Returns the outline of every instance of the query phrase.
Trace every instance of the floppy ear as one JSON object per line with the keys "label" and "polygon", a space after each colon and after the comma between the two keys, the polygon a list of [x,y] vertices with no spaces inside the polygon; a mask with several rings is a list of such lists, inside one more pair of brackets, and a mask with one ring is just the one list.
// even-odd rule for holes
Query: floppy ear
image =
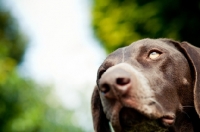
{"label": "floppy ear", "polygon": [[194,91],[193,89],[194,97],[194,103],[195,109],[197,113],[199,116],[200,118],[200,48],[196,47],[192,45],[187,42],[182,42],[180,43],[176,41],[169,39],[161,39],[162,41],[167,42],[173,43],[175,47],[179,49],[187,58],[187,59],[189,62],[192,69],[191,68],[193,75],[194,73]]}
{"label": "floppy ear", "polygon": [[186,52],[186,53],[190,59],[194,68],[195,72],[195,77],[194,92],[193,90],[194,94],[194,103],[196,111],[198,114],[200,118],[200,48],[198,48],[186,42],[182,42],[181,45],[181,46]]}
{"label": "floppy ear", "polygon": [[96,85],[92,95],[92,99],[91,103],[92,107],[91,106],[92,110],[93,124],[95,132],[111,132],[108,119],[107,120],[105,113],[104,115],[103,108],[101,102],[101,101],[99,93],[97,86]]}

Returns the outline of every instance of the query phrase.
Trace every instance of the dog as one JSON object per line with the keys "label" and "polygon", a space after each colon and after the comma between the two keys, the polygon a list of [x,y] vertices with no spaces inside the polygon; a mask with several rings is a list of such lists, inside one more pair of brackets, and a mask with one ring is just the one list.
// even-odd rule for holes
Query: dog
{"label": "dog", "polygon": [[179,42],[169,39],[162,38],[160,39],[151,39],[147,38],[134,42],[128,46],[120,48],[110,54],[99,67],[97,75],[97,84],[94,89],[92,96],[91,103],[93,122],[95,132],[111,132],[111,128],[116,132],[154,132],[158,131],[169,132],[200,132],[200,54],[200,48],[193,46],[187,42]]}

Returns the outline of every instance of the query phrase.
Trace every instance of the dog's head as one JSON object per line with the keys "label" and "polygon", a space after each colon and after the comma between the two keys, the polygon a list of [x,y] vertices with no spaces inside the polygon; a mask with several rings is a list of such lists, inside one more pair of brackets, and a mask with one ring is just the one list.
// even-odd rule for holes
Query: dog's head
{"label": "dog's head", "polygon": [[188,130],[193,132],[195,123],[199,118],[200,110],[200,60],[200,49],[197,48],[185,42],[181,43],[167,39],[144,39],[133,43],[128,46],[117,50],[110,54],[99,68],[97,78],[97,85],[94,90],[92,98],[92,113],[95,132],[110,132],[109,121],[116,132],[120,132],[128,130],[134,130],[143,126],[147,126],[156,128],[155,125],[160,127],[161,126],[169,130],[177,131],[182,130],[186,131]]}

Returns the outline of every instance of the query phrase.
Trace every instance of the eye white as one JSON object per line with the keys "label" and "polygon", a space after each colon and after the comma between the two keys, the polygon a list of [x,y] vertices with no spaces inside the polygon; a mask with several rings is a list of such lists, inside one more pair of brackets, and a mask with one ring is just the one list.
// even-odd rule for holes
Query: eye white
{"label": "eye white", "polygon": [[150,53],[149,56],[150,59],[155,59],[160,56],[161,53],[154,51]]}

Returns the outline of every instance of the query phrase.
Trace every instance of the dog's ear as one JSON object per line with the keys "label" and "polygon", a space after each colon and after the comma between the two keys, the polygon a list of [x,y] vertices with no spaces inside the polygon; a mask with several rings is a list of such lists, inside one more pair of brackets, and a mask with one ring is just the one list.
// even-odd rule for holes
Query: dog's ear
{"label": "dog's ear", "polygon": [[194,68],[195,81],[194,84],[195,82],[194,87],[194,103],[196,111],[198,114],[200,118],[200,48],[198,48],[186,42],[182,42],[181,45],[182,49],[183,47],[186,52],[190,60],[191,61]]}
{"label": "dog's ear", "polygon": [[102,106],[100,97],[99,92],[97,87],[96,85],[92,95],[91,106],[92,110],[93,124],[95,132],[111,132],[108,119],[107,120],[106,116],[103,111],[103,107]]}
{"label": "dog's ear", "polygon": [[165,42],[174,44],[174,46],[182,52],[185,56],[190,64],[191,68],[191,72],[193,73],[194,79],[194,91],[193,89],[194,97],[194,103],[195,109],[199,116],[200,118],[200,48],[196,47],[192,45],[187,42],[180,42],[182,43],[173,40],[167,39],[159,39]]}

